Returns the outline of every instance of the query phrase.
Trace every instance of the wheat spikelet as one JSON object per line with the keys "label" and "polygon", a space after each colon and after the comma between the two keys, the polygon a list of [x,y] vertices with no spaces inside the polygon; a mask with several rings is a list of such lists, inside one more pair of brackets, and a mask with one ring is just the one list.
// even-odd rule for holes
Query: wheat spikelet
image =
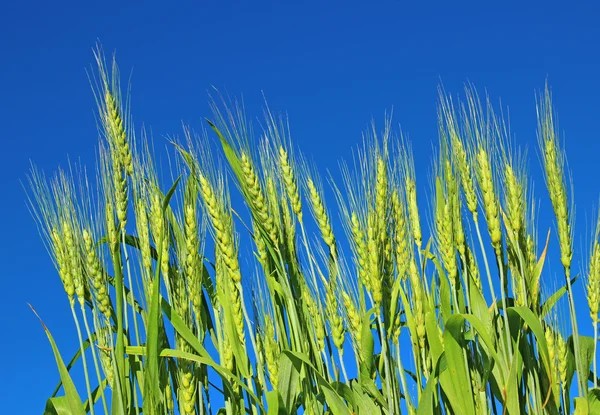
{"label": "wheat spikelet", "polygon": [[391,197],[391,201],[393,209],[394,227],[395,251],[396,266],[398,278],[405,279],[410,259],[410,250],[409,235],[404,204],[400,199],[398,191],[394,190]]}
{"label": "wheat spikelet", "polygon": [[[128,175],[133,175],[133,155],[127,137],[121,113],[120,102],[117,101],[107,82],[107,73],[100,74],[105,78],[104,95],[103,94],[104,101],[101,107],[101,117],[107,138],[117,154],[118,160],[118,164],[123,167]],[[114,78],[113,83],[118,82]],[[116,77],[115,72],[112,77]],[[101,65],[101,71],[104,69]]]}
{"label": "wheat spikelet", "polygon": [[196,414],[195,408],[196,394],[196,382],[193,375],[193,365],[185,362],[180,363],[184,368],[180,371],[179,382],[179,395],[182,402],[180,405],[180,410],[182,409],[183,414],[188,415]]}
{"label": "wheat spikelet", "polygon": [[600,303],[600,244],[596,240],[593,245],[588,274],[587,289],[587,297],[590,314],[592,321],[597,323],[599,320],[598,315]]}
{"label": "wheat spikelet", "polygon": [[556,338],[554,332],[550,327],[551,326],[546,326],[545,331],[545,338],[547,345],[549,357],[550,367],[551,372],[554,373],[557,369],[557,357],[556,342]]}
{"label": "wheat spikelet", "polygon": [[357,355],[361,356],[362,328],[362,319],[357,308],[356,307],[354,302],[348,293],[344,292],[343,291],[342,296],[347,318],[348,326],[350,330],[351,336],[354,341],[355,347],[357,350]]}
{"label": "wheat spikelet", "polygon": [[453,178],[450,163],[447,159],[445,165],[446,191],[444,191],[441,178],[438,178],[436,185],[436,196],[437,200],[436,207],[436,226],[437,240],[439,247],[443,264],[452,285],[456,286],[458,271],[457,272],[454,226],[454,218],[453,197],[451,193],[453,190]]}
{"label": "wheat spikelet", "polygon": [[87,274],[95,293],[96,303],[99,310],[109,321],[110,317],[110,300],[108,292],[108,285],[106,280],[106,276],[101,268],[101,264],[96,252],[92,238],[91,233],[88,229],[84,229],[82,235],[85,246],[85,261]]}
{"label": "wheat spikelet", "polygon": [[329,282],[326,292],[326,308],[328,320],[334,344],[338,350],[342,350],[344,341],[344,331],[343,320],[339,313],[339,306],[334,282]]}
{"label": "wheat spikelet", "polygon": [[201,268],[200,245],[198,234],[198,219],[196,209],[195,198],[193,202],[188,202],[184,208],[184,229],[186,253],[185,254],[185,265],[186,275],[188,279],[189,295],[197,317],[200,313],[202,288],[201,277]]}
{"label": "wheat spikelet", "polygon": [[563,157],[560,151],[552,114],[551,101],[549,92],[546,90],[545,96],[538,110],[539,126],[539,138],[541,142],[545,172],[546,182],[550,197],[557,221],[558,233],[561,252],[561,261],[565,269],[570,269],[572,254],[571,223],[570,222],[567,195],[567,190],[564,176],[563,165]]}
{"label": "wheat spikelet", "polygon": [[410,220],[411,228],[416,245],[420,249],[422,245],[422,234],[418,207],[417,203],[416,186],[414,179],[410,177],[406,177],[405,182],[405,186],[408,208],[408,215]]}
{"label": "wheat spikelet", "polygon": [[413,302],[413,312],[415,320],[417,338],[420,349],[424,349],[425,345],[425,325],[423,289],[417,267],[414,259],[412,259],[409,268],[409,278],[412,286]]}
{"label": "wheat spikelet", "polygon": [[267,366],[267,370],[269,374],[269,378],[274,389],[277,389],[279,377],[279,364],[280,346],[276,339],[274,327],[272,319],[270,315],[267,315],[265,319],[265,323],[263,343],[265,348],[265,359]]}
{"label": "wheat spikelet", "polygon": [[70,265],[67,254],[63,234],[55,228],[51,232],[51,237],[53,249],[57,264],[59,275],[66,293],[69,299],[70,303],[74,303],[75,287],[73,280],[73,277],[70,271]]}
{"label": "wheat spikelet", "polygon": [[249,195],[250,199],[249,203],[253,209],[253,212],[256,216],[258,223],[262,226],[272,242],[276,245],[278,241],[277,235],[277,231],[275,226],[274,219],[269,213],[269,209],[265,195],[260,185],[259,180],[251,161],[244,151],[240,157],[240,162],[245,181],[244,186]]}
{"label": "wheat spikelet", "polygon": [[439,90],[440,104],[439,118],[440,122],[440,128],[449,139],[449,143],[451,148],[452,161],[456,168],[465,197],[467,208],[474,217],[476,222],[478,213],[477,208],[477,197],[473,180],[472,168],[459,129],[457,119],[457,115],[452,101],[450,97],[445,95],[442,89]]}
{"label": "wheat spikelet", "polygon": [[359,222],[357,214],[353,212],[351,216],[351,231],[355,250],[359,281],[370,291],[370,279],[367,275],[368,269],[368,250],[365,235]]}
{"label": "wheat spikelet", "polygon": [[377,158],[376,172],[375,195],[375,227],[380,243],[385,243],[387,223],[388,190],[388,182],[387,165],[381,156]]}
{"label": "wheat spikelet", "polygon": [[168,282],[169,270],[169,249],[170,245],[169,240],[168,230],[162,207],[161,196],[156,191],[151,195],[150,202],[150,227],[155,246],[160,255],[160,261],[159,266],[164,279]]}
{"label": "wheat spikelet", "polygon": [[557,333],[556,340],[557,347],[558,371],[560,381],[564,389],[566,389],[568,384],[567,382],[568,376],[568,349],[567,344],[563,337],[560,333]]}
{"label": "wheat spikelet", "polygon": [[152,267],[152,262],[150,238],[149,225],[148,216],[143,199],[138,199],[136,202],[136,225],[138,237],[140,241],[143,268],[148,272],[151,273]]}
{"label": "wheat spikelet", "polygon": [[212,186],[206,177],[201,173],[199,173],[199,180],[201,193],[215,233],[215,238],[218,245],[219,249],[223,256],[223,260],[232,278],[236,284],[241,282],[241,274],[231,228],[231,217],[226,214],[222,204],[216,196]]}
{"label": "wheat spikelet", "polygon": [[492,244],[497,253],[500,252],[502,237],[498,204],[494,188],[494,184],[489,154],[485,148],[481,147],[478,151],[476,157],[479,186],[482,194],[484,211]]}
{"label": "wheat spikelet", "polygon": [[[97,321],[95,321],[97,328],[97,338],[99,354],[101,366],[108,383],[109,387],[113,388],[114,374],[115,372],[113,367],[114,363],[112,336],[109,325],[104,325]],[[95,316],[96,320],[97,316]]]}
{"label": "wheat spikelet", "polygon": [[510,164],[506,163],[504,169],[507,205],[506,213],[508,218],[508,224],[511,230],[515,235],[519,235],[524,225],[525,217],[524,200],[523,187]]}
{"label": "wheat spikelet", "polygon": [[302,207],[300,195],[293,169],[288,158],[288,154],[283,147],[279,147],[279,164],[286,194],[290,202],[292,210],[297,216],[299,221],[302,222]]}
{"label": "wheat spikelet", "polygon": [[476,219],[478,214],[477,207],[477,198],[472,176],[471,165],[468,161],[466,151],[462,142],[457,135],[451,135],[451,140],[453,147],[454,160],[458,169],[460,179],[464,194],[465,194],[466,204],[468,209]]}
{"label": "wheat spikelet", "polygon": [[327,246],[329,247],[330,254],[334,259],[336,256],[336,244],[334,235],[327,212],[324,205],[323,200],[314,182],[311,178],[306,179],[309,192],[309,199],[311,204],[313,215],[317,223],[323,239]]}
{"label": "wheat spikelet", "polygon": [[383,298],[383,289],[382,274],[380,266],[380,260],[376,230],[373,216],[368,217],[370,222],[367,233],[368,268],[369,272],[368,279],[369,277],[369,285],[375,306],[379,307]]}
{"label": "wheat spikelet", "polygon": [[311,319],[314,332],[318,346],[320,351],[324,350],[325,346],[325,329],[322,316],[317,302],[306,285],[305,285],[302,292],[302,296],[303,300],[306,305]]}

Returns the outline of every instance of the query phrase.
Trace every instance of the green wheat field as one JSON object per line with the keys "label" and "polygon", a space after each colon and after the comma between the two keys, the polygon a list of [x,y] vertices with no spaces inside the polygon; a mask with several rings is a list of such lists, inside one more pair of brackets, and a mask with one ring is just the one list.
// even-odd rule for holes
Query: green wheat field
{"label": "green wheat field", "polygon": [[[175,155],[163,171],[147,134],[133,128],[128,92],[121,89],[117,65],[97,51],[97,68],[92,76],[99,128],[98,165],[89,170],[73,166],[48,176],[33,166],[26,186],[31,208],[68,301],[56,301],[60,308],[70,306],[73,317],[73,347],[58,347],[44,325],[60,373],[55,391],[49,390],[45,414],[224,414],[228,415],[349,414],[600,414],[596,351],[600,297],[600,245],[597,230],[581,274],[572,273],[573,239],[572,191],[548,86],[537,98],[539,152],[546,182],[535,189],[548,192],[550,204],[537,199],[527,170],[528,154],[511,140],[506,118],[470,85],[459,97],[440,90],[438,106],[439,137],[431,169],[414,165],[410,142],[387,121],[368,130],[352,161],[340,164],[342,180],[323,177],[292,140],[287,119],[267,110],[259,126],[252,126],[241,105],[221,99],[213,101],[213,112],[199,133],[187,130],[168,144]],[[580,335],[575,305],[572,284],[584,284],[594,337]],[[545,266],[549,252],[559,255],[564,273],[552,280]],[[556,219],[553,229],[537,229],[537,217],[542,210]],[[420,189],[429,189],[428,206],[417,197]],[[593,219],[587,228],[600,228]]]}

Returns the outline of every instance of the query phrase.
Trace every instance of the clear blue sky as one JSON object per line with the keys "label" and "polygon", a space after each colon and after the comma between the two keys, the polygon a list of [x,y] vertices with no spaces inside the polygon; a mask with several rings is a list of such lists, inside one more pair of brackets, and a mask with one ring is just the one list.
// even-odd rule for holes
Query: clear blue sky
{"label": "clear blue sky", "polygon": [[[92,166],[97,137],[94,116],[95,105],[85,70],[93,60],[92,48],[99,39],[107,52],[116,51],[123,74],[132,73],[133,112],[136,124],[151,127],[157,146],[165,142],[164,135],[181,133],[181,122],[199,128],[208,112],[206,91],[213,85],[235,96],[243,95],[250,114],[260,116],[263,90],[273,109],[289,111],[294,141],[322,167],[336,168],[338,159],[349,156],[371,118],[382,122],[384,111],[393,107],[395,120],[412,139],[420,184],[427,184],[432,145],[436,140],[436,89],[441,79],[449,92],[458,93],[467,80],[510,107],[512,129],[519,143],[530,146],[531,169],[544,209],[549,208],[536,152],[534,91],[541,89],[548,76],[565,137],[576,193],[578,231],[590,235],[589,221],[600,192],[598,174],[600,98],[600,6],[570,3],[568,8],[548,1],[529,6],[479,6],[453,1],[451,7],[432,2],[418,6],[399,1],[263,2],[161,2],[163,6],[125,2],[16,2],[4,3],[0,11],[0,74],[2,97],[0,104],[0,177],[2,187],[0,251],[3,257],[2,282],[0,406],[0,413],[40,413],[58,377],[47,340],[26,302],[33,304],[49,326],[66,356],[74,351],[75,332],[61,285],[29,214],[21,182],[27,175],[30,159],[48,172],[67,161],[67,155]],[[587,237],[576,241],[575,260],[585,257]],[[541,218],[542,233],[551,226],[546,216]],[[552,271],[559,272],[559,261],[554,261]]]}

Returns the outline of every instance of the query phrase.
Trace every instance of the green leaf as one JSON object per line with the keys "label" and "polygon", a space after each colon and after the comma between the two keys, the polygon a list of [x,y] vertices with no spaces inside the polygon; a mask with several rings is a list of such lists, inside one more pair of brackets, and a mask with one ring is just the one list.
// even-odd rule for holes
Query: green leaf
{"label": "green leaf", "polygon": [[514,353],[511,364],[510,371],[506,379],[505,386],[506,393],[505,394],[505,406],[509,415],[516,415],[520,414],[519,391],[519,387],[521,374],[519,371],[523,363],[519,348],[515,347]]}
{"label": "green leaf", "polygon": [[[66,370],[70,371],[74,364],[80,359],[81,355],[81,348],[78,348],[76,352],[66,366]],[[60,379],[51,396],[53,397],[57,396],[58,392],[59,392],[62,385],[62,381]],[[86,339],[83,343],[83,349],[84,351],[88,349],[90,344],[90,339]],[[96,337],[96,333],[95,332],[91,334],[92,341],[95,341]]]}
{"label": "green leaf", "polygon": [[[337,382],[332,382],[331,385],[339,395],[342,398],[353,408],[356,408],[355,394],[352,388],[347,384],[339,381]],[[356,382],[353,383],[357,386],[360,385]]]}
{"label": "green leaf", "polygon": [[167,209],[169,205],[171,199],[182,177],[181,174],[175,181],[164,197],[163,200],[162,205],[162,209],[164,213]]}
{"label": "green leaf", "polygon": [[292,360],[286,353],[280,353],[280,361],[278,383],[277,383],[286,412],[287,413],[292,413],[299,392],[300,376],[300,372],[302,365],[301,361],[294,359]]}
{"label": "green leaf", "polygon": [[361,351],[363,355],[360,367],[361,372],[365,372],[370,377],[373,372],[374,368],[374,361],[373,357],[374,347],[374,340],[372,331],[371,327],[372,323],[371,314],[371,310],[370,312],[365,313],[362,319],[361,347]]}
{"label": "green leaf", "polygon": [[600,414],[600,389],[598,388],[593,388],[588,392],[588,396],[587,397],[589,410],[591,414]]}
{"label": "green leaf", "polygon": [[301,353],[289,350],[284,350],[282,353],[289,355],[292,360],[297,359],[304,363],[307,367],[311,369],[313,374],[316,379],[318,384],[321,388],[328,406],[333,415],[351,415],[351,413],[347,406],[337,392],[315,368],[311,363],[307,356]]}
{"label": "green leaf", "polygon": [[[159,357],[167,357],[180,359],[184,359],[211,367],[223,380],[226,387],[234,394],[235,393],[230,384],[232,382],[246,391],[251,400],[263,411],[265,411],[263,404],[249,387],[237,376],[227,369],[221,366],[214,361],[198,340],[187,327],[180,331],[176,328],[177,332],[186,340],[199,355],[172,349],[162,349]],[[127,354],[145,355],[145,348],[141,346],[127,346]],[[181,328],[181,324],[185,324],[177,314],[173,312],[172,317],[177,322],[172,325]],[[166,307],[170,307],[167,302],[162,302]]]}
{"label": "green leaf", "polygon": [[[554,306],[558,301],[567,291],[567,285],[565,285],[559,289],[550,296],[544,303],[541,308],[541,313],[540,317],[545,318],[547,314],[551,311]],[[578,280],[579,274],[571,279],[571,287]]]}
{"label": "green leaf", "polygon": [[[61,411],[65,408],[68,408],[69,414],[76,415],[85,415],[84,406],[61,356],[57,346],[49,330],[43,322],[33,307],[29,305],[32,310],[39,320],[50,342],[57,365],[65,393],[63,399],[55,400],[50,399],[49,401],[54,408]],[[60,414],[63,412],[55,412]]]}
{"label": "green leaf", "polygon": [[266,396],[268,415],[280,415],[282,408],[280,408],[280,400],[281,398],[277,390],[273,390],[266,392]]}
{"label": "green leaf", "polygon": [[[146,357],[144,375],[144,393],[143,406],[144,412],[148,412],[153,413],[159,410],[159,405],[162,398],[159,370],[159,356],[161,351],[159,338],[161,323],[161,314],[160,271],[161,267],[157,265],[154,278],[152,282],[152,296],[150,306],[147,326],[146,353]],[[158,260],[158,265],[161,262],[163,249],[160,246]]]}
{"label": "green leaf", "polygon": [[545,337],[544,331],[542,327],[540,319],[527,307],[509,307],[507,310],[508,313],[517,313],[520,317],[533,333],[537,339],[538,350],[540,354],[549,380],[554,381],[555,371],[551,369],[548,347]]}
{"label": "green leaf", "polygon": [[578,398],[574,398],[575,410],[573,414],[576,415],[594,415],[597,413],[591,412],[588,403],[588,399],[584,397],[576,397]]}
{"label": "green leaf", "polygon": [[[495,340],[493,324],[493,318],[492,313],[488,307],[483,295],[479,289],[474,284],[470,284],[470,305],[472,309],[472,313],[480,320],[485,330],[485,333],[493,340]],[[492,345],[496,345],[493,342]]]}
{"label": "green leaf", "polygon": [[[179,357],[204,364],[214,369],[224,381],[227,385],[230,381],[236,383],[239,387],[243,388],[256,404],[264,411],[264,407],[261,402],[252,391],[238,376],[215,362],[199,340],[187,326],[183,320],[163,297],[162,304],[163,311],[175,330],[199,355],[167,349],[161,352],[161,356]],[[134,350],[131,347],[127,350]]]}
{"label": "green leaf", "polygon": [[438,329],[436,313],[428,310],[425,314],[425,326],[427,338],[429,343],[430,351],[433,362],[437,362],[437,361],[443,353],[444,349],[443,345],[440,338],[440,333]]}
{"label": "green leaf", "polygon": [[434,370],[430,376],[423,391],[419,400],[417,411],[417,415],[430,415],[436,413],[437,403],[434,399],[434,392],[438,384],[438,378],[442,368],[442,360],[444,360],[444,367],[445,365],[445,354],[442,353],[439,358],[435,359]]}
{"label": "green leaf", "polygon": [[59,396],[57,397],[53,397],[47,400],[45,409],[43,415],[70,415],[71,413],[69,406],[68,399],[64,396]]}
{"label": "green leaf", "polygon": [[220,141],[223,148],[224,153],[236,176],[242,183],[244,179],[240,161],[237,155],[234,150],[218,128],[214,123],[207,119],[209,125],[217,135]]}
{"label": "green leaf", "polygon": [[224,297],[220,299],[224,314],[225,321],[224,328],[227,334],[232,351],[235,358],[235,363],[240,373],[240,375],[246,378],[250,377],[252,372],[246,351],[239,338],[236,326],[237,324],[234,316],[233,305],[229,299],[232,298],[231,291],[231,284],[223,284],[223,290],[219,290],[219,294]]}
{"label": "green leaf", "polygon": [[[588,372],[577,375],[584,379],[588,379],[590,374],[590,369],[593,359],[595,351],[595,346],[593,338],[588,336],[579,335],[579,348],[580,346],[579,355],[580,360],[582,367]],[[575,354],[573,336],[570,336],[567,342],[570,350]],[[576,369],[575,364],[572,368]]]}
{"label": "green leaf", "polygon": [[352,387],[353,396],[352,400],[346,398],[346,395],[343,395],[346,400],[352,403],[356,413],[360,415],[382,414],[381,408],[377,406],[371,397],[363,391],[361,384],[357,382],[352,383],[353,389]]}
{"label": "green leaf", "polygon": [[465,361],[462,344],[464,341],[463,337],[464,319],[462,315],[452,315],[447,320],[444,335],[444,342],[447,370],[441,375],[442,381],[442,386],[455,413],[463,415],[476,415],[471,389],[471,383],[469,373]]}

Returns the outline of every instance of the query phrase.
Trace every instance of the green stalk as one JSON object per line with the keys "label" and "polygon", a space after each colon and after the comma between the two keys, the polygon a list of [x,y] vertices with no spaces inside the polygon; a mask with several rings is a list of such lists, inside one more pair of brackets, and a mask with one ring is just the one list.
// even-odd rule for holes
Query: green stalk
{"label": "green stalk", "polygon": [[501,280],[501,284],[500,284],[502,300],[503,310],[503,315],[507,345],[510,357],[511,362],[513,357],[512,348],[512,339],[511,339],[507,312],[506,295],[504,287],[506,279],[504,271],[504,266],[502,257],[498,252],[497,257],[497,262],[499,270]]}
{"label": "green stalk", "polygon": [[127,245],[125,242],[125,235],[126,237],[125,229],[122,229],[122,236],[123,250],[125,257],[125,261],[127,269],[128,281],[130,289],[129,294],[131,298],[132,308],[132,319],[134,324],[134,328],[137,346],[141,344],[136,314],[134,306],[133,308],[134,300],[133,287],[131,275],[130,263],[127,250]]}
{"label": "green stalk", "polygon": [[341,368],[343,376],[344,376],[344,382],[347,383],[349,379],[347,374],[344,362],[343,355],[343,349],[338,349],[338,354]]}
{"label": "green stalk", "polygon": [[581,364],[582,363],[580,357],[579,337],[576,316],[575,305],[570,277],[570,268],[565,268],[565,274],[567,282],[567,288],[570,310],[570,315],[572,330],[572,334],[574,347],[575,363],[577,371],[578,385],[578,396],[581,397],[586,396],[587,392],[587,375],[584,379],[584,369]]}
{"label": "green stalk", "polygon": [[378,311],[377,318],[379,327],[381,347],[382,347],[381,353],[384,359],[384,363],[386,375],[385,381],[388,394],[387,398],[389,414],[393,414],[393,405],[392,398],[390,394],[391,390],[390,380],[391,376],[391,372],[387,350],[387,340],[380,313]]}
{"label": "green stalk", "polygon": [[75,311],[74,304],[71,304],[71,309],[74,321],[76,326],[78,337],[81,353],[82,360],[84,371],[85,382],[88,395],[88,400],[91,414],[94,414],[93,402],[90,384],[88,373],[87,360],[86,362],[85,349],[84,351],[82,336],[79,322]]}
{"label": "green stalk", "polygon": [[105,414],[109,415],[108,414],[108,409],[104,390],[101,386],[102,382],[101,377],[101,373],[98,362],[94,347],[93,347],[91,331],[88,323],[84,305],[81,303],[81,311],[83,316],[84,324],[89,341],[94,365],[97,377],[99,388],[101,388],[101,394],[102,401]]}
{"label": "green stalk", "polygon": [[412,409],[413,407],[410,396],[407,386],[405,374],[401,359],[399,340],[396,344],[396,350],[397,358],[396,360],[401,383],[403,392],[404,392],[404,396],[409,413],[412,414]]}
{"label": "green stalk", "polygon": [[[198,376],[198,388],[197,395],[198,399],[199,411],[200,415],[204,415],[205,411],[204,410],[204,392],[203,394],[204,386],[200,376],[201,368],[199,365],[196,369],[196,373]],[[195,314],[198,339],[202,344],[202,335],[200,331],[200,319],[197,313]]]}
{"label": "green stalk", "polygon": [[[122,229],[122,235],[123,249],[125,257],[125,261],[127,269],[128,281],[130,289],[129,294],[131,298],[132,307],[131,305],[132,317],[137,345],[141,345],[140,339],[137,320],[136,311],[133,305],[134,303],[133,287],[131,275],[130,264],[127,251],[127,245],[125,242],[125,229]],[[134,394],[133,392],[135,410],[135,414],[139,415],[139,406],[137,402],[137,394],[135,390],[135,383],[133,384]],[[128,299],[124,298],[125,316],[125,329],[128,330],[127,319],[128,312],[127,309],[127,300]],[[143,371],[140,371],[140,375],[142,376],[142,383],[143,381]]]}
{"label": "green stalk", "polygon": [[[246,309],[244,297],[242,293],[242,286],[238,282],[237,287],[240,293],[240,298],[242,310],[246,323],[246,324],[249,329],[248,331],[252,346],[254,351],[254,355],[257,356],[257,351],[256,342],[253,329],[251,331],[252,324],[251,326],[251,321],[248,314]],[[261,385],[266,385],[266,381],[262,372],[262,371],[257,370],[260,378]],[[250,383],[248,386],[255,394],[256,392],[254,386],[251,382],[247,382]],[[253,413],[255,413],[256,408],[252,405]]]}
{"label": "green stalk", "polygon": [[469,276],[467,263],[465,257],[461,255],[460,258],[463,265],[463,270],[462,277],[464,285],[465,285],[464,294],[467,310],[468,313],[471,313],[472,311],[470,304],[470,284],[471,286],[470,276]]}
{"label": "green stalk", "polygon": [[312,276],[314,286],[315,290],[318,286],[316,276],[314,269],[313,259],[311,253],[310,255],[310,251],[303,221],[300,220],[299,222],[302,234],[303,243],[305,247],[308,258],[311,276]]}
{"label": "green stalk", "polygon": [[113,263],[115,276],[114,278],[116,297],[116,317],[117,321],[115,355],[118,381],[121,392],[120,396],[124,396],[123,391],[123,386],[125,383],[126,378],[125,369],[125,356],[123,310],[124,292],[122,266],[120,248],[118,245],[111,248],[113,256]]}
{"label": "green stalk", "polygon": [[597,354],[598,332],[598,327],[597,322],[594,318],[593,327],[594,325],[594,347],[593,364],[594,372],[593,383],[595,389],[597,386]]}
{"label": "green stalk", "polygon": [[493,282],[492,280],[488,262],[486,253],[478,222],[477,215],[473,215],[473,218],[482,254],[488,279],[488,283],[490,288],[490,290],[492,297],[492,304],[495,305],[496,303],[496,297]]}

